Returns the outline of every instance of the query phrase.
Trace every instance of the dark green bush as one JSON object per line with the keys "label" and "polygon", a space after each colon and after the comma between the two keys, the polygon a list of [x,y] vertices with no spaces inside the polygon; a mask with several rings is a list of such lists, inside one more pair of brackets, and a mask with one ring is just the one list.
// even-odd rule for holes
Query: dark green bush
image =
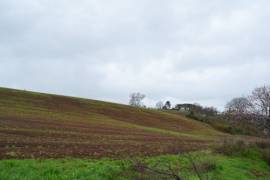
{"label": "dark green bush", "polygon": [[216,170],[217,168],[216,162],[212,161],[206,161],[204,162],[203,162],[197,165],[197,169],[201,172],[199,173],[206,173]]}
{"label": "dark green bush", "polygon": [[[215,148],[215,152],[229,156],[239,156],[251,159],[262,159],[264,158],[269,164],[270,152],[270,148],[266,149],[263,149],[256,144],[257,143],[248,144],[241,140],[225,139],[223,143],[219,146]],[[260,144],[260,146],[267,146],[264,144]]]}
{"label": "dark green bush", "polygon": [[256,144],[256,146],[262,149],[270,148],[270,142],[264,141],[258,141],[254,144]]}
{"label": "dark green bush", "polygon": [[232,134],[237,134],[246,135],[250,135],[250,133],[246,131],[245,131],[242,129],[236,127],[228,126],[225,130],[225,132]]}
{"label": "dark green bush", "polygon": [[192,110],[191,112],[190,112],[185,116],[192,119],[198,120],[198,118]]}
{"label": "dark green bush", "polygon": [[240,140],[236,141],[231,139],[225,139],[222,144],[215,149],[215,152],[226,155],[230,156],[233,155],[239,154],[239,152],[242,152],[246,147],[245,143],[244,142]]}
{"label": "dark green bush", "polygon": [[200,114],[196,113],[195,113],[193,111],[189,112],[186,116],[187,117],[195,120],[204,122],[208,123],[209,121],[207,116],[204,116]]}
{"label": "dark green bush", "polygon": [[270,148],[266,149],[264,151],[264,159],[268,164],[269,166],[270,164]]}

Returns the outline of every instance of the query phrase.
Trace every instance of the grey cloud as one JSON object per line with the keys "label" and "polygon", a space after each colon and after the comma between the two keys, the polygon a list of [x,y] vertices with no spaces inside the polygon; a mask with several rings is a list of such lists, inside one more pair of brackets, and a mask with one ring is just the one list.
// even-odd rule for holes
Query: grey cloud
{"label": "grey cloud", "polygon": [[55,1],[33,0],[2,0],[0,6],[0,86],[19,88],[87,97],[124,103],[128,102],[128,93],[135,91],[140,91],[148,94],[147,105],[153,105],[156,100],[170,99],[174,102],[196,102],[221,108],[230,98],[248,93],[256,86],[270,83],[268,79],[270,66],[269,46],[270,38],[268,31],[270,27],[268,21],[270,13],[270,2],[266,0],[256,1],[247,0],[233,1],[223,1],[175,0],[165,1],[161,0],[137,1],[118,0],[114,1],[104,0],[82,0],[78,1],[66,0]]}

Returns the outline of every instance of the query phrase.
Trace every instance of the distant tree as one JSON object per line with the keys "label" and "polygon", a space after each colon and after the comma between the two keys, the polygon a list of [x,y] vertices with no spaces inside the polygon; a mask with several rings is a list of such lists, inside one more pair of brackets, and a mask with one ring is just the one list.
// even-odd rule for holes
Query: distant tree
{"label": "distant tree", "polygon": [[270,86],[261,86],[263,87],[259,87],[253,90],[252,95],[251,94],[250,99],[256,112],[260,114],[265,115],[269,117],[270,117]]}
{"label": "distant tree", "polygon": [[204,107],[203,110],[204,114],[211,116],[214,116],[218,114],[218,112],[217,108],[213,107]]}
{"label": "distant tree", "polygon": [[144,107],[143,103],[142,102],[142,101],[145,97],[145,95],[138,92],[136,93],[134,93],[130,94],[129,106],[130,105],[136,107]]}
{"label": "distant tree", "polygon": [[170,101],[166,101],[165,106],[164,104],[163,109],[171,109],[171,105]]}
{"label": "distant tree", "polygon": [[203,113],[203,111],[204,107],[198,103],[194,103],[191,107],[192,111]]}
{"label": "distant tree", "polygon": [[233,98],[232,100],[227,103],[225,108],[227,112],[242,113],[247,113],[251,107],[252,105],[251,103],[247,98],[243,97],[236,97],[238,98]]}
{"label": "distant tree", "polygon": [[156,103],[156,108],[158,109],[162,109],[164,105],[162,101],[160,101]]}
{"label": "distant tree", "polygon": [[226,106],[226,110],[223,115],[222,113],[222,118],[229,121],[233,123],[243,122],[249,124],[251,124],[258,132],[263,134],[265,136],[270,136],[270,86],[263,86],[254,89],[251,94],[248,98],[243,97],[237,98],[232,99]]}

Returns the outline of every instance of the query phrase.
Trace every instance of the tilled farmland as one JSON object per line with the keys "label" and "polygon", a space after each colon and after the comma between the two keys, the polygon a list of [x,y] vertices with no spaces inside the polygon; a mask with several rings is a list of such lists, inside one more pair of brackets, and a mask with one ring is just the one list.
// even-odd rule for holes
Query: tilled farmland
{"label": "tilled farmland", "polygon": [[176,153],[201,149],[206,147],[219,138],[227,136],[202,123],[188,119],[182,116],[154,110],[133,108],[129,106],[98,101],[69,97],[21,91],[1,88],[0,91],[0,159],[10,159],[14,158],[18,159],[37,158],[61,158],[68,157],[85,158],[89,157],[94,158],[111,157],[115,158],[142,155],[156,155],[170,153]]}

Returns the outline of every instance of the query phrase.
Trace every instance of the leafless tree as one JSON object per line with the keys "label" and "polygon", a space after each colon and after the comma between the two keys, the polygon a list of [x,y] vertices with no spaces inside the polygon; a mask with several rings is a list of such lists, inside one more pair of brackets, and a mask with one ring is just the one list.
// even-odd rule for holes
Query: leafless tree
{"label": "leafless tree", "polygon": [[232,100],[228,102],[225,108],[227,112],[232,113],[232,112],[235,113],[247,113],[250,109],[252,106],[251,102],[246,98],[244,97],[236,97],[238,98],[233,98]]}
{"label": "leafless tree", "polygon": [[250,99],[256,111],[261,114],[270,117],[270,84],[269,86],[265,86],[259,87],[253,90],[252,95],[251,94]]}
{"label": "leafless tree", "polygon": [[134,93],[130,94],[130,98],[129,103],[131,106],[138,107],[144,107],[143,103],[142,102],[142,101],[145,97],[145,95],[138,92],[136,93]]}
{"label": "leafless tree", "polygon": [[162,109],[164,105],[162,101],[160,101],[156,103],[156,108],[158,109]]}

